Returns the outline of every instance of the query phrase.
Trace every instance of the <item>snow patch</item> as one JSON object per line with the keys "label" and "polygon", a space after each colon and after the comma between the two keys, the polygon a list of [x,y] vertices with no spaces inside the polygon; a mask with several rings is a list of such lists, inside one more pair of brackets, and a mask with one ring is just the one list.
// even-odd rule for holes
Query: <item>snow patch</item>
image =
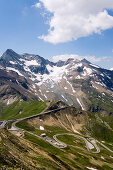
{"label": "snow patch", "polygon": [[104,74],[101,73],[100,75],[104,77]]}
{"label": "snow patch", "polygon": [[26,60],[21,58],[19,59],[22,63],[24,61],[25,63]]}
{"label": "snow patch", "polygon": [[106,87],[106,85],[102,82],[103,83],[97,82],[95,81],[96,84]]}
{"label": "snow patch", "polygon": [[41,101],[45,101],[40,97],[38,96]]}
{"label": "snow patch", "polygon": [[40,66],[40,62],[39,64],[36,60],[29,60],[31,61],[25,60],[24,63],[26,66],[33,66],[31,65],[36,66]]}
{"label": "snow patch", "polygon": [[69,82],[65,76],[63,76],[63,77],[70,86],[71,86],[73,94],[74,93],[76,93],[76,92],[73,87],[71,83]]}
{"label": "snow patch", "polygon": [[47,97],[44,93],[44,96],[47,100]]}
{"label": "snow patch", "polygon": [[39,89],[39,91],[43,97],[43,95],[41,89]]}
{"label": "snow patch", "polygon": [[36,87],[33,83],[32,87],[35,89],[36,89]]}
{"label": "snow patch", "polygon": [[80,75],[79,75],[75,78],[77,79],[81,79]]}
{"label": "snow patch", "polygon": [[18,64],[16,62],[12,61],[9,62],[12,64]]}
{"label": "snow patch", "polygon": [[74,70],[78,68],[79,67],[83,67],[81,66],[84,64],[80,63],[75,64],[74,62],[73,66],[68,70]]}
{"label": "snow patch", "polygon": [[51,88],[53,88],[55,83],[59,83],[60,82],[62,78],[64,73],[67,74],[67,72],[68,72],[66,68],[68,66],[66,65],[67,66],[62,66],[62,68],[60,67],[55,66],[51,67],[52,66],[48,65],[46,66],[50,74],[46,75],[48,74],[44,74],[43,76],[38,75],[40,74],[36,75],[36,74],[34,75],[38,77],[35,78],[38,79],[40,82],[36,84],[41,85],[45,83],[46,83],[50,84]]}
{"label": "snow patch", "polygon": [[62,98],[64,98],[67,102],[68,100],[62,95],[61,94]]}
{"label": "snow patch", "polygon": [[79,99],[77,97],[77,101],[80,105],[83,111],[84,110],[85,110],[82,105]]}
{"label": "snow patch", "polygon": [[88,64],[91,66],[95,67],[96,68],[101,68],[99,66],[92,64]]}
{"label": "snow patch", "polygon": [[9,99],[7,102],[7,105],[11,104],[10,103]]}
{"label": "snow patch", "polygon": [[85,71],[81,74],[84,76],[86,76],[92,74],[92,69],[88,68],[86,66],[82,69]]}
{"label": "snow patch", "polygon": [[14,68],[8,67],[5,68],[9,71],[11,70],[18,73],[18,75],[23,76],[19,71]]}
{"label": "snow patch", "polygon": [[107,78],[110,79],[111,79],[111,77],[107,75]]}
{"label": "snow patch", "polygon": [[92,84],[92,87],[96,89],[99,89],[97,87]]}

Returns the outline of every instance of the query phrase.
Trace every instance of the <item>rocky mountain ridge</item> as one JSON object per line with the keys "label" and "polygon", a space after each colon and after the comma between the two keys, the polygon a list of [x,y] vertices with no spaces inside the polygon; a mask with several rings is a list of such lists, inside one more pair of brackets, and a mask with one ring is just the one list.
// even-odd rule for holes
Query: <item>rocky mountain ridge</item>
{"label": "rocky mountain ridge", "polygon": [[[0,100],[8,104],[12,102],[18,98],[20,98],[28,100],[32,99],[33,100],[61,100],[67,103],[67,104],[82,108],[84,110],[88,110],[90,107],[95,109],[99,106],[99,102],[102,101],[104,106],[105,100],[109,100],[110,106],[113,101],[113,71],[104,69],[98,66],[91,63],[85,59],[81,60],[68,59],[67,61],[61,61],[54,63],[41,57],[38,55],[31,54],[27,54],[20,55],[16,53],[13,50],[9,49],[1,56],[0,61],[0,70],[1,74],[0,81],[0,89],[4,89],[3,83],[12,89],[9,91],[9,95],[13,88],[14,92],[15,91],[22,88],[22,90],[19,90],[18,96],[16,92],[8,96],[6,95],[6,91],[4,91],[4,96],[0,90]],[[92,104],[93,96],[95,96],[95,100],[96,105]],[[14,82],[11,78],[10,74],[15,80]],[[3,73],[8,76],[4,77],[3,78]],[[99,109],[104,110],[103,107]],[[13,86],[9,83],[12,82]]]}

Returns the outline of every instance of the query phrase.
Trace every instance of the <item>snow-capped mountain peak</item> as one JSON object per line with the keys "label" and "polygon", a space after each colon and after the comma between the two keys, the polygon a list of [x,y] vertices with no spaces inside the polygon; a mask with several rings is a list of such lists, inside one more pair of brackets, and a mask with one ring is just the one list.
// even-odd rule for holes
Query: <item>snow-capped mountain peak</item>
{"label": "snow-capped mountain peak", "polygon": [[[113,72],[109,70],[103,69],[98,66],[91,63],[84,59],[80,61],[80,60],[71,59],[71,58],[66,61],[60,61],[56,63],[54,63],[39,56],[40,55],[29,54],[25,53],[27,54],[20,55],[16,53],[12,50],[7,50],[0,59],[0,69],[4,69],[8,74],[11,74],[15,76],[15,74],[19,77],[21,77],[23,83],[23,79],[26,79],[27,83],[27,90],[34,95],[38,97],[38,99],[43,100],[47,100],[47,99],[51,100],[55,99],[56,100],[62,100],[67,103],[77,105],[85,109],[86,109],[85,100],[87,101],[87,96],[84,91],[84,86],[91,88],[98,91],[99,92],[108,93],[109,95],[113,95]],[[22,85],[22,83],[20,84],[17,77],[16,81],[17,85]]]}

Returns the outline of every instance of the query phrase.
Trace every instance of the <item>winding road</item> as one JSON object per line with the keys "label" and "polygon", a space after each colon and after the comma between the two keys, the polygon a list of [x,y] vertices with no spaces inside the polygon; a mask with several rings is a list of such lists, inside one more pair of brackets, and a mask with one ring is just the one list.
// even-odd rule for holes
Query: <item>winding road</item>
{"label": "winding road", "polygon": [[[52,140],[50,137],[46,136],[43,137],[35,134],[31,132],[25,130],[17,127],[16,124],[23,120],[30,119],[42,116],[42,115],[46,115],[51,113],[55,113],[57,111],[63,110],[67,108],[68,107],[64,107],[62,108],[56,109],[46,112],[45,112],[35,115],[27,117],[13,120],[9,120],[9,122],[14,121],[16,122],[13,122],[11,127],[10,132],[13,131],[21,131],[26,132],[32,135],[49,143],[55,147],[58,148],[62,149],[67,147],[67,144],[64,143],[57,139],[58,136],[68,135],[70,136],[74,136],[76,138],[83,140],[85,144],[88,151],[95,154],[100,152],[100,150],[98,146],[97,147],[97,143],[101,145],[103,147],[110,152],[112,152],[113,154],[113,151],[106,146],[104,144],[93,138],[87,138],[87,139],[84,137],[77,134],[78,135],[71,133],[67,133],[55,134]],[[6,126],[8,122],[7,120],[6,120],[1,123],[1,128],[7,127]]]}
{"label": "winding road", "polygon": [[[81,139],[85,142],[87,150],[90,152],[95,153],[99,153],[100,151],[100,150],[97,145],[91,142],[90,142],[85,138],[79,135],[68,133],[64,133],[60,134],[57,134],[52,137],[58,142],[61,142],[63,144],[62,142],[57,139],[57,136],[66,135],[73,136],[77,138]],[[92,149],[94,149],[95,147],[96,151],[92,151]]]}

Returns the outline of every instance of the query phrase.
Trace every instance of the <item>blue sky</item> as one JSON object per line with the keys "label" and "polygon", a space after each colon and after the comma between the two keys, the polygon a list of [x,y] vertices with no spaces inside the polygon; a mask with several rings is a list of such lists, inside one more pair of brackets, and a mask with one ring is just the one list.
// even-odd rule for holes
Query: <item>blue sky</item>
{"label": "blue sky", "polygon": [[[53,38],[55,41],[55,36],[47,37],[50,24],[47,24],[47,16],[49,15],[42,16],[42,13],[50,14],[50,7],[43,3],[43,0],[38,1],[30,0],[0,0],[0,56],[6,49],[10,48],[19,53],[32,53],[40,55],[51,60],[52,60],[52,56],[57,56],[71,54],[76,54],[79,56],[93,56],[98,60],[92,60],[92,62],[106,68],[110,68],[113,67],[113,28],[112,23],[109,23],[111,28],[101,30],[101,34],[96,33],[92,31],[92,33],[88,35],[83,36],[83,34],[78,35],[75,33],[78,31],[73,27],[74,36],[76,35],[76,37],[73,37],[69,36],[69,40],[66,38],[67,34],[64,35],[64,37],[61,36],[64,42],[60,42],[60,38],[53,43]],[[44,6],[41,8],[37,8],[34,6],[37,2]],[[107,11],[110,16],[113,16],[112,8],[111,10]],[[54,6],[52,6],[52,14],[59,14],[53,10]],[[36,38],[42,35],[46,36],[42,39]],[[45,0],[46,3],[53,2],[50,0]],[[55,34],[58,34],[57,28]],[[47,40],[43,39],[46,37]],[[55,19],[54,17],[54,21],[56,21]],[[69,2],[74,1],[72,0]],[[45,9],[43,9],[46,8],[46,12]]]}

